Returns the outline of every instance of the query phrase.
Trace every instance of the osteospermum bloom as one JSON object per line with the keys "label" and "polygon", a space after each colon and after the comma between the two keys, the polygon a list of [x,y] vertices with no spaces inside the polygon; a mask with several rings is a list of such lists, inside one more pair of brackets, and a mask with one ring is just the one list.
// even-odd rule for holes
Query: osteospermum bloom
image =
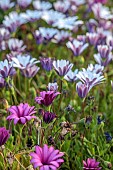
{"label": "osteospermum bloom", "polygon": [[58,85],[56,81],[55,83],[49,83],[47,87],[49,91],[55,91],[55,93],[58,89]]}
{"label": "osteospermum bloom", "polygon": [[27,68],[28,66],[31,67],[35,65],[36,63],[40,63],[39,62],[36,58],[32,58],[31,55],[27,54],[23,55],[16,55],[18,56],[11,59],[13,62],[13,66],[18,68],[23,69]]}
{"label": "osteospermum bloom", "polygon": [[59,76],[64,76],[70,71],[73,66],[74,65],[69,62],[70,61],[64,60],[56,60],[58,61],[53,61],[53,65],[54,69],[57,73]]}
{"label": "osteospermum bloom", "polygon": [[81,98],[85,98],[87,95],[89,91],[88,85],[86,84],[81,83],[83,82],[78,82],[76,85],[76,90],[78,94],[79,97]]}
{"label": "osteospermum bloom", "polygon": [[40,62],[44,70],[48,71],[52,70],[53,64],[53,60],[50,58],[40,57]]}
{"label": "osteospermum bloom", "polygon": [[25,8],[29,5],[31,5],[29,4],[33,1],[31,0],[17,0],[18,5],[23,8]]}
{"label": "osteospermum bloom", "polygon": [[8,139],[10,135],[9,132],[10,131],[5,129],[7,128],[3,127],[0,127],[0,146],[4,145]]}
{"label": "osteospermum bloom", "polygon": [[26,46],[24,44],[23,40],[21,40],[14,38],[12,38],[8,40],[8,46],[10,50],[16,52],[14,51],[23,52],[25,50]]}
{"label": "osteospermum bloom", "polygon": [[16,71],[13,67],[11,62],[10,64],[6,58],[4,61],[0,61],[0,76],[3,78],[5,78],[9,76],[10,77],[14,76],[16,73]]}
{"label": "osteospermum bloom", "polygon": [[20,123],[21,124],[25,124],[25,123],[33,118],[36,118],[36,116],[32,116],[32,114],[36,113],[35,107],[34,106],[30,107],[28,103],[21,103],[17,106],[12,106],[7,110],[12,114],[8,116],[7,119],[8,120],[14,120],[14,124]]}
{"label": "osteospermum bloom", "polygon": [[0,0],[0,8],[5,11],[6,10],[7,10],[13,7],[15,4],[14,2],[10,2],[10,0]]}
{"label": "osteospermum bloom", "polygon": [[47,144],[43,144],[45,145],[41,148],[40,146],[35,146],[35,152],[31,152],[30,155],[32,157],[31,162],[33,164],[34,168],[40,167],[40,170],[57,170],[64,161],[64,160],[60,158],[64,155],[64,153],[59,151],[60,150],[55,150],[53,146],[48,147],[48,145]]}
{"label": "osteospermum bloom", "polygon": [[56,114],[52,113],[48,111],[42,111],[43,120],[45,123],[49,123],[53,121],[56,117]]}
{"label": "osteospermum bloom", "polygon": [[57,92],[56,93],[53,91],[49,91],[45,92],[47,91],[42,91],[41,93],[40,91],[40,96],[35,98],[35,101],[39,104],[41,104],[47,106],[51,105],[53,101],[56,97],[56,96],[60,94],[61,93]]}
{"label": "osteospermum bloom", "polygon": [[77,72],[78,74],[78,69],[75,69],[75,71],[70,70],[64,77],[64,79],[66,79],[68,81],[73,82],[77,80],[78,78],[76,76]]}
{"label": "osteospermum bloom", "polygon": [[83,159],[83,166],[84,164],[83,169],[86,170],[101,170],[101,167],[99,167],[100,162],[97,162],[95,159],[89,158],[85,161]]}
{"label": "osteospermum bloom", "polygon": [[88,43],[83,44],[85,43],[79,41],[75,39],[71,42],[72,41],[70,41],[66,43],[67,47],[70,49],[71,49],[75,56],[79,56],[88,46]]}

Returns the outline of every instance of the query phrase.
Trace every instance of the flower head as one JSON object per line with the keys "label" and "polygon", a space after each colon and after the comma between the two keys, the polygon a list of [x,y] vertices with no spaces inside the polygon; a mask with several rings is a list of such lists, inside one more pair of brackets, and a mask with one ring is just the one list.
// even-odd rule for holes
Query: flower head
{"label": "flower head", "polygon": [[100,68],[98,65],[92,66],[94,65],[89,65],[86,71],[86,69],[83,69],[83,71],[79,71],[77,75],[75,76],[85,84],[87,85],[89,90],[93,87],[101,83],[105,80],[104,76],[102,75],[102,71],[103,67],[100,66]]}
{"label": "flower head", "polygon": [[64,160],[60,158],[65,154],[59,151],[60,150],[55,150],[54,147],[50,146],[49,148],[48,145],[44,144],[45,145],[41,148],[40,146],[36,146],[35,148],[35,152],[31,152],[30,155],[32,157],[31,162],[33,164],[34,168],[40,167],[40,170],[57,170],[64,161]]}
{"label": "flower head", "polygon": [[5,129],[7,128],[3,127],[0,127],[0,146],[4,145],[8,139],[10,135],[9,132],[10,131]]}
{"label": "flower head", "polygon": [[23,40],[15,39],[16,38],[12,38],[8,40],[8,46],[10,50],[16,52],[16,51],[21,53],[22,52],[25,50],[26,46],[24,44]]}
{"label": "flower head", "polygon": [[40,63],[39,62],[36,58],[32,58],[29,54],[24,54],[26,55],[17,55],[17,57],[14,57],[11,59],[13,63],[13,66],[21,69],[21,70],[26,68],[34,66],[36,63]]}
{"label": "flower head", "polygon": [[8,116],[7,119],[8,120],[14,120],[14,124],[20,123],[21,124],[25,124],[25,123],[33,118],[36,118],[36,116],[32,116],[32,114],[36,113],[35,108],[34,106],[31,107],[27,104],[29,103],[21,103],[17,106],[12,106],[7,110],[12,114]]}
{"label": "flower head", "polygon": [[50,58],[40,57],[40,62],[44,70],[49,71],[51,71],[53,67],[53,60]]}
{"label": "flower head", "polygon": [[99,167],[100,162],[97,162],[95,159],[89,158],[85,161],[83,159],[83,166],[84,164],[83,169],[86,170],[101,170],[101,167]]}
{"label": "flower head", "polygon": [[81,83],[83,82],[78,82],[76,85],[76,90],[78,94],[79,97],[81,98],[85,98],[87,95],[89,91],[88,85],[86,84]]}
{"label": "flower head", "polygon": [[27,66],[25,69],[21,69],[21,72],[23,76],[30,78],[35,76],[39,70],[40,68],[35,65],[31,66]]}
{"label": "flower head", "polygon": [[11,32],[15,32],[18,27],[24,23],[25,23],[25,19],[21,17],[21,14],[19,14],[15,11],[13,11],[9,13],[9,16],[5,16],[4,20],[3,21],[3,25]]}
{"label": "flower head", "polygon": [[5,11],[6,10],[7,10],[13,7],[15,4],[14,2],[10,2],[10,0],[0,0],[0,8]]}
{"label": "flower head", "polygon": [[[52,25],[60,19],[58,18],[62,19],[60,18],[65,18],[65,15],[60,12],[52,10],[47,10],[49,11],[44,11],[42,17],[42,19],[48,23],[48,24]],[[51,16],[52,16],[52,17],[51,18]]]}
{"label": "flower head", "polygon": [[68,43],[66,44],[68,48],[70,48],[74,54],[75,56],[79,56],[88,46],[88,43],[84,44],[84,43],[79,41],[75,39],[71,42],[69,41],[70,42],[66,42]]}
{"label": "flower head", "polygon": [[17,0],[18,5],[23,8],[25,8],[29,5],[31,5],[29,4],[33,1],[31,0]]}
{"label": "flower head", "polygon": [[77,73],[78,75],[78,69],[77,69],[73,72],[71,69],[64,77],[64,79],[68,80],[66,81],[75,82],[78,78],[76,76]]}
{"label": "flower head", "polygon": [[41,93],[40,91],[40,96],[35,98],[35,101],[39,104],[41,104],[47,106],[51,105],[53,101],[56,97],[56,96],[60,94],[59,92],[49,91],[45,92],[47,91],[42,91]]}
{"label": "flower head", "polygon": [[57,31],[59,32],[55,35],[53,40],[51,41],[57,43],[61,43],[68,39],[69,39],[72,34],[67,31],[61,30],[62,31]]}
{"label": "flower head", "polygon": [[54,5],[55,10],[56,10],[63,13],[69,12],[68,11],[70,7],[70,5],[69,1],[63,1],[59,0],[55,2]]}
{"label": "flower head", "polygon": [[43,10],[41,11],[45,10],[43,11],[48,10],[52,7],[52,4],[49,2],[37,0],[33,1],[33,7],[38,10]]}
{"label": "flower head", "polygon": [[25,13],[21,13],[21,17],[25,19],[27,23],[28,22],[34,22],[40,19],[42,14],[42,12],[41,11],[33,10],[26,10],[26,12]]}
{"label": "flower head", "polygon": [[69,62],[70,61],[65,60],[56,60],[58,61],[53,61],[53,66],[55,70],[59,76],[64,76],[70,71],[73,66],[74,65]]}
{"label": "flower head", "polygon": [[109,63],[113,58],[113,56],[111,52],[112,48],[112,47],[105,45],[99,45],[97,46],[98,52],[98,54],[94,54],[94,57],[98,64],[102,65],[103,66],[107,66]]}
{"label": "flower head", "polygon": [[16,71],[13,67],[11,62],[10,64],[6,58],[4,61],[0,61],[0,76],[3,78],[5,78],[9,76],[11,77],[16,74]]}
{"label": "flower head", "polygon": [[58,85],[56,81],[55,83],[49,83],[47,87],[49,91],[55,91],[55,93],[58,89]]}
{"label": "flower head", "polygon": [[49,41],[57,34],[58,30],[53,28],[50,28],[40,27],[38,31],[37,29],[34,34],[36,40],[38,44],[45,42],[43,43],[45,43]]}
{"label": "flower head", "polygon": [[52,113],[48,111],[42,111],[43,120],[45,123],[49,123],[53,121],[56,117],[56,114]]}
{"label": "flower head", "polygon": [[61,18],[53,24],[54,27],[58,27],[60,29],[66,29],[73,30],[76,26],[84,24],[82,23],[84,22],[80,20],[76,20],[79,18],[76,16],[72,16],[74,17]]}

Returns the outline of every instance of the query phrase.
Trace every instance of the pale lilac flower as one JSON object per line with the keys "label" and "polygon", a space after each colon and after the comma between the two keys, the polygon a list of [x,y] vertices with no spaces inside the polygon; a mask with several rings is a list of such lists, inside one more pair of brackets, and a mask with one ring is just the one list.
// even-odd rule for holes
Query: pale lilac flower
{"label": "pale lilac flower", "polygon": [[[51,10],[47,11],[44,11],[42,14],[42,19],[48,23],[48,24],[52,25],[60,19],[58,18],[62,19],[60,18],[65,18],[65,15],[62,13],[57,11]],[[52,16],[52,17],[51,18],[51,16]]]}
{"label": "pale lilac flower", "polygon": [[89,88],[87,84],[83,84],[82,82],[78,82],[76,85],[76,90],[78,94],[79,97],[81,98],[85,98],[87,95],[89,91]]}
{"label": "pale lilac flower", "polygon": [[21,53],[22,52],[25,50],[26,46],[26,44],[25,46],[23,40],[21,40],[14,38],[10,38],[12,39],[9,39],[7,43],[8,43],[8,46],[10,50],[16,52],[16,51]]}
{"label": "pale lilac flower", "polygon": [[76,16],[72,16],[74,17],[61,18],[53,24],[53,26],[58,28],[61,29],[67,29],[72,30],[76,27],[83,24],[83,21],[79,20],[76,20],[79,18]]}
{"label": "pale lilac flower", "polygon": [[45,92],[47,91],[42,91],[41,93],[40,91],[40,96],[35,98],[35,101],[39,104],[47,106],[51,105],[53,101],[57,96],[57,95],[61,94],[59,92],[49,91]]}
{"label": "pale lilac flower", "polygon": [[7,141],[10,136],[9,131],[8,129],[7,131],[5,127],[0,127],[0,146],[4,145]]}
{"label": "pale lilac flower", "polygon": [[57,73],[59,76],[64,76],[70,71],[73,66],[74,65],[69,62],[70,61],[64,60],[56,60],[58,61],[53,61],[53,65],[54,69]]}
{"label": "pale lilac flower", "polygon": [[45,42],[45,43],[49,41],[57,34],[58,30],[53,28],[50,28],[40,27],[38,31],[37,29],[34,34],[36,40],[38,44],[43,43],[41,42]]}
{"label": "pale lilac flower", "polygon": [[91,45],[97,46],[99,44],[100,38],[99,34],[97,33],[86,33],[86,37],[88,41]]}
{"label": "pale lilac flower", "polygon": [[60,158],[64,155],[64,153],[59,151],[60,150],[55,150],[53,146],[48,147],[48,145],[47,144],[43,144],[45,145],[41,148],[40,146],[35,146],[35,152],[31,152],[30,155],[32,157],[31,162],[32,163],[34,168],[38,168],[39,166],[40,170],[57,170],[64,161],[64,160]]}
{"label": "pale lilac flower", "polygon": [[98,47],[97,45],[98,53],[99,54],[94,54],[94,57],[98,64],[102,65],[103,66],[107,66],[113,58],[113,56],[111,52],[112,49],[113,48],[106,45],[99,45]]}
{"label": "pale lilac flower", "polygon": [[4,61],[0,61],[0,77],[5,78],[14,76],[16,73],[16,71],[13,67],[11,62],[10,64],[6,58]]}
{"label": "pale lilac flower", "polygon": [[31,4],[32,0],[17,0],[17,2],[20,7],[25,8],[29,5]]}
{"label": "pale lilac flower", "polygon": [[[102,66],[98,64],[92,65],[94,64],[89,64],[87,68],[87,72],[88,71],[92,72],[96,74],[102,75],[103,74],[104,66]],[[86,69],[82,69],[85,71]]]}
{"label": "pale lilac flower", "polygon": [[83,169],[86,170],[92,170],[90,169],[94,170],[93,169],[97,170],[101,170],[102,168],[103,167],[99,167],[100,162],[97,162],[95,159],[89,158],[85,161],[83,159]]}
{"label": "pale lilac flower", "polygon": [[40,62],[44,70],[49,71],[51,71],[53,67],[53,60],[50,58],[40,57]]}
{"label": "pale lilac flower", "polygon": [[3,21],[3,25],[11,32],[15,32],[17,28],[21,25],[25,23],[25,18],[24,20],[21,16],[21,14],[19,14],[15,11],[13,11],[9,13],[9,16],[5,16]]}
{"label": "pale lilac flower", "polygon": [[49,91],[54,91],[55,93],[58,89],[58,85],[57,82],[53,83],[49,83],[47,87]]}
{"label": "pale lilac flower", "polygon": [[75,69],[75,71],[70,70],[64,77],[64,79],[70,82],[75,82],[78,78],[77,79],[76,74],[78,74],[78,69]]}
{"label": "pale lilac flower", "polygon": [[50,10],[48,9],[52,8],[52,4],[49,2],[37,0],[34,0],[33,3],[33,7],[38,10]]}
{"label": "pale lilac flower", "polygon": [[26,55],[19,55],[11,59],[13,63],[13,67],[18,67],[16,68],[24,69],[28,67],[34,66],[36,64],[40,62],[35,58],[33,58],[28,54],[24,54]]}
{"label": "pale lilac flower", "polygon": [[70,38],[72,34],[67,31],[61,30],[62,31],[58,31],[58,32],[54,37],[54,39],[52,39],[52,42],[57,43],[61,43]]}
{"label": "pale lilac flower", "polygon": [[98,52],[101,56],[103,58],[107,58],[107,57],[112,50],[112,47],[105,45],[98,45],[97,48]]}
{"label": "pale lilac flower", "polygon": [[75,56],[79,56],[88,46],[88,43],[83,44],[85,43],[79,41],[75,39],[71,42],[72,41],[69,41],[66,43],[67,47],[71,49]]}
{"label": "pale lilac flower", "polygon": [[69,1],[64,1],[66,0],[63,1],[59,0],[57,1],[53,4],[55,9],[56,10],[63,13],[69,12],[68,11],[70,7],[70,5]]}
{"label": "pale lilac flower", "polygon": [[40,19],[42,14],[42,12],[41,11],[33,10],[26,10],[26,13],[22,13],[20,14],[22,18],[23,18],[27,21],[25,22],[34,22]]}
{"label": "pale lilac flower", "polygon": [[34,77],[36,75],[40,68],[35,65],[31,65],[33,66],[26,66],[26,68],[25,69],[21,69],[21,72],[23,76],[30,78]]}
{"label": "pale lilac flower", "polygon": [[109,8],[105,6],[104,6],[100,3],[96,3],[92,6],[92,10],[94,14],[97,19],[107,19],[105,20],[112,19],[113,17],[113,15],[111,13]]}
{"label": "pale lilac flower", "polygon": [[14,124],[20,123],[21,124],[25,124],[25,123],[33,118],[36,118],[36,116],[32,116],[32,114],[36,113],[35,107],[34,106],[30,107],[28,103],[21,103],[17,106],[12,106],[7,110],[12,114],[8,116],[7,119],[7,120],[11,121],[9,120],[14,120]]}
{"label": "pale lilac flower", "polygon": [[1,41],[6,40],[10,38],[10,33],[7,28],[3,27],[1,27],[0,30],[0,42],[3,42]]}
{"label": "pale lilac flower", "polygon": [[100,66],[99,68],[98,65],[94,67],[95,66],[92,65],[88,66],[87,70],[83,68],[83,71],[79,71],[77,75],[75,76],[85,84],[88,85],[89,92],[91,88],[101,83],[103,83],[103,82],[105,79],[103,75],[102,74],[102,70],[101,72],[102,67]]}
{"label": "pale lilac flower", "polygon": [[0,8],[5,11],[6,10],[10,9],[11,8],[15,5],[15,3],[10,1],[11,0],[0,0]]}

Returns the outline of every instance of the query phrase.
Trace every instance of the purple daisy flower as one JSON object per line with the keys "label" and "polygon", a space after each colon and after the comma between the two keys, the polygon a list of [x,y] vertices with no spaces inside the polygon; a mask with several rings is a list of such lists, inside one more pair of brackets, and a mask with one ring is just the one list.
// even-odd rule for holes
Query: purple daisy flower
{"label": "purple daisy flower", "polygon": [[48,147],[48,145],[47,144],[43,144],[45,145],[41,148],[40,146],[35,146],[35,152],[31,152],[30,155],[32,157],[31,162],[33,164],[34,168],[40,167],[40,170],[57,170],[64,161],[64,160],[60,158],[64,155],[64,153],[59,151],[60,150],[55,150],[53,146]]}
{"label": "purple daisy flower", "polygon": [[53,66],[53,60],[50,58],[40,57],[40,62],[44,70],[49,71],[51,71]]}
{"label": "purple daisy flower", "polygon": [[36,118],[36,116],[32,116],[32,114],[36,113],[35,107],[33,106],[31,107],[27,104],[29,103],[20,103],[20,105],[16,106],[12,106],[7,110],[12,114],[8,116],[7,119],[8,120],[13,120],[14,118],[14,124],[20,123],[21,124],[25,124],[25,123],[33,118]]}
{"label": "purple daisy flower", "polygon": [[48,111],[44,111],[43,109],[42,113],[43,117],[43,121],[46,123],[50,123],[51,122],[56,118],[56,114],[52,113]]}
{"label": "purple daisy flower", "polygon": [[39,104],[41,104],[47,106],[51,105],[53,101],[56,97],[56,96],[60,94],[61,93],[57,92],[56,93],[53,91],[49,91],[45,92],[47,91],[42,91],[41,93],[40,91],[40,96],[35,98],[35,101]]}
{"label": "purple daisy flower", "polygon": [[85,162],[83,159],[83,166],[84,164],[83,169],[86,170],[101,170],[101,167],[99,167],[100,162],[96,162],[96,160],[91,158],[88,158]]}
{"label": "purple daisy flower", "polygon": [[10,135],[9,132],[10,131],[5,129],[7,128],[3,127],[0,127],[0,146],[4,145],[8,139]]}

